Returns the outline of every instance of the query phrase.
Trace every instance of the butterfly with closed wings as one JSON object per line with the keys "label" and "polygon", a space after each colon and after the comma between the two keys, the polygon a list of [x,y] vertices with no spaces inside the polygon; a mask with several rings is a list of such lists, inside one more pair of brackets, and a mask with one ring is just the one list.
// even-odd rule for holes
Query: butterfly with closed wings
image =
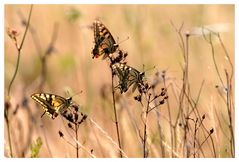
{"label": "butterfly with closed wings", "polygon": [[92,52],[93,56],[92,58],[97,58],[102,55],[103,55],[103,59],[107,58],[108,57],[116,51],[118,47],[118,45],[115,41],[113,37],[109,31],[99,20],[95,20],[93,23],[94,33],[94,42],[95,44],[94,48]]}
{"label": "butterfly with closed wings", "polygon": [[132,85],[133,85],[132,92],[134,92],[136,88],[140,88],[140,87],[144,86],[144,81],[143,83],[144,76],[144,72],[140,72],[134,68],[127,65],[123,63],[115,63],[117,64],[113,64],[112,67],[113,73],[117,75],[119,79],[119,83],[117,87],[118,88],[120,89],[121,93],[123,93],[127,91],[130,87]]}

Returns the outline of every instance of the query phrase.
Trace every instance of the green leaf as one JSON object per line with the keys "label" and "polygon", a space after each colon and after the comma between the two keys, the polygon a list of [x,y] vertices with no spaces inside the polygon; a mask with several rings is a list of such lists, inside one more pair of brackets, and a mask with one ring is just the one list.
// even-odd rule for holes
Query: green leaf
{"label": "green leaf", "polygon": [[40,150],[43,143],[42,144],[42,140],[39,136],[36,141],[32,143],[30,147],[31,149],[31,158],[37,158]]}

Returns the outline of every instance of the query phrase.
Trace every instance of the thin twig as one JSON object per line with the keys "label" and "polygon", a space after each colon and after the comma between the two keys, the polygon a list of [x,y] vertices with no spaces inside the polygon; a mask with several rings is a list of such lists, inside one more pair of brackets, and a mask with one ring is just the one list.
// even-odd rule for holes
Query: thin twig
{"label": "thin twig", "polygon": [[202,146],[208,139],[209,138],[210,138],[213,132],[210,131],[210,132],[203,142],[202,142],[197,150],[196,152],[195,150],[195,154],[197,154],[199,150],[200,150]]}
{"label": "thin twig", "polygon": [[[173,134],[173,130],[174,132],[172,125],[171,127],[172,123],[171,108],[170,109],[169,101],[167,101],[167,106],[169,119],[170,125],[170,132],[171,146],[172,150],[171,148],[171,155],[174,159],[174,154],[173,153],[174,149],[173,145],[174,146]],[[165,78],[164,76],[163,79],[164,87],[166,87],[166,83]],[[165,92],[166,94],[166,96],[168,96],[167,91]]]}
{"label": "thin twig", "polygon": [[222,88],[226,88],[224,84],[220,73],[219,70],[216,60],[215,55],[214,45],[213,44],[212,40],[211,36],[212,38],[211,32],[209,36],[210,40],[209,38],[209,43],[211,47],[211,52],[213,60],[214,65],[218,76],[222,86],[224,87]]}
{"label": "thin twig", "polygon": [[[231,135],[230,143],[231,149],[230,148],[232,157],[234,157],[234,144],[235,146],[234,141],[234,134],[232,122],[232,113],[230,105],[230,93],[231,89],[229,88],[227,88],[227,109],[229,121],[229,125],[228,125]],[[226,77],[227,81],[227,87],[230,87],[229,77],[227,71],[225,70]]]}
{"label": "thin twig", "polygon": [[30,8],[28,19],[26,28],[25,29],[25,30],[21,43],[19,47],[18,46],[16,47],[18,52],[17,62],[15,71],[9,85],[8,90],[8,96],[10,96],[10,93],[13,82],[15,80],[18,70],[20,61],[21,51],[26,37],[27,31],[28,31],[31,17],[33,5],[31,5]]}
{"label": "thin twig", "polygon": [[[160,138],[159,142],[160,140],[160,146],[162,153],[162,158],[166,157],[165,156],[165,149],[163,145],[163,139],[164,141],[163,136],[163,134],[162,129],[160,123],[160,115],[159,110],[158,112],[156,108],[155,111],[157,119],[157,125],[159,133]],[[154,87],[152,90],[152,91],[154,98],[156,96]],[[154,102],[155,105],[157,105],[157,99],[155,99]],[[173,153],[173,150],[172,151]]]}
{"label": "thin twig", "polygon": [[147,140],[147,119],[149,112],[149,107],[150,109],[149,103],[150,105],[150,99],[151,95],[149,93],[147,100],[146,113],[145,111],[146,115],[145,113],[144,129],[143,144],[143,157],[146,158],[148,157],[148,150],[146,146],[147,142],[146,144]]}
{"label": "thin twig", "polygon": [[[79,129],[78,124],[77,122],[73,123],[75,124],[75,131],[74,129],[75,133],[75,137],[76,141],[78,141],[78,127]],[[76,142],[76,157],[79,158],[79,147],[78,142]]]}
{"label": "thin twig", "polygon": [[104,134],[106,138],[110,141],[111,141],[112,144],[121,152],[123,156],[127,158],[127,155],[126,154],[119,146],[108,134],[108,133],[101,128],[93,119],[89,118],[90,122],[103,134]]}
{"label": "thin twig", "polygon": [[[21,43],[19,47],[18,46],[17,42],[16,41],[16,46],[18,53],[16,67],[15,71],[9,85],[8,90],[8,98],[10,101],[10,94],[12,85],[15,79],[19,68],[20,62],[21,51],[26,37],[27,31],[28,31],[31,17],[33,5],[31,5],[30,8],[27,24]],[[5,117],[7,126],[8,138],[9,145],[10,149],[10,156],[13,157],[13,153],[11,140],[10,129],[10,125],[8,117],[9,117],[9,113],[7,109],[6,111],[6,115]]]}

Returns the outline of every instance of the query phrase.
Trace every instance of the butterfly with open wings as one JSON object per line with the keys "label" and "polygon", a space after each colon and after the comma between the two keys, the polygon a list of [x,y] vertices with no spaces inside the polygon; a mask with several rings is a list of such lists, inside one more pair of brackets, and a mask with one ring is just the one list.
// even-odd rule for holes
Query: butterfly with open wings
{"label": "butterfly with open wings", "polygon": [[34,101],[40,104],[43,108],[45,112],[43,113],[41,117],[46,113],[47,115],[53,119],[55,119],[58,115],[58,114],[63,112],[66,109],[71,106],[72,102],[72,98],[65,98],[57,95],[46,93],[34,93],[36,94],[32,94],[31,97]]}

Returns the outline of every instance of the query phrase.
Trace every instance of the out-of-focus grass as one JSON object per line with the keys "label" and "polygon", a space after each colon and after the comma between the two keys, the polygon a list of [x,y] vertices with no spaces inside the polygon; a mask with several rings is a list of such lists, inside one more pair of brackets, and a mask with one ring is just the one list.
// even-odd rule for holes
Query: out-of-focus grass
{"label": "out-of-focus grass", "polygon": [[[127,63],[143,71],[143,63],[146,70],[154,66],[158,69],[167,71],[175,87],[168,90],[171,108],[177,109],[178,105],[173,90],[179,94],[179,85],[181,85],[182,74],[181,65],[183,58],[177,35],[170,22],[171,21],[178,27],[184,22],[184,32],[189,31],[195,27],[206,25],[222,23],[230,23],[232,28],[227,33],[220,33],[224,43],[230,53],[230,57],[234,60],[234,5],[228,5],[34,5],[31,25],[37,32],[42,49],[46,49],[52,33],[52,27],[55,22],[59,22],[59,33],[55,45],[56,51],[47,58],[47,76],[44,91],[54,93],[63,96],[65,87],[70,87],[75,93],[84,91],[75,98],[82,106],[83,111],[88,113],[117,142],[113,119],[113,113],[110,89],[102,87],[110,84],[110,70],[106,62],[99,59],[92,59],[91,51],[93,47],[93,31],[89,27],[95,18],[99,18],[106,26],[117,41],[121,41],[128,37],[129,39],[121,43],[120,47],[128,52]],[[206,81],[204,86],[199,105],[201,113],[206,113],[212,107],[222,114],[226,113],[226,106],[219,96],[215,87],[219,82],[212,60],[210,48],[202,36],[190,38],[189,59],[189,76],[191,95],[196,98],[202,81]],[[29,96],[36,91],[36,86],[41,67],[39,56],[33,42],[32,36],[28,33],[23,49],[19,72],[16,81],[12,88],[13,107],[22,101],[22,94]],[[133,121],[142,126],[140,115],[141,111],[141,106],[133,100],[133,95],[126,94],[120,99],[118,104],[119,118],[123,148],[129,157],[142,157],[138,136],[134,129]],[[34,135],[41,134],[40,123],[44,125],[51,151],[54,157],[74,157],[74,149],[60,141],[57,133],[59,128],[64,128],[60,118],[53,121],[45,116],[41,121],[40,117],[41,109],[36,111],[36,107],[29,97],[30,107],[35,119],[35,130]],[[114,147],[103,137],[88,123],[80,127],[80,141],[84,141],[86,147],[92,149],[97,157],[106,157],[117,156]],[[25,28],[21,25],[18,13],[20,10],[26,18],[29,5],[5,5],[5,27],[14,27],[20,31],[20,38]],[[14,69],[16,55],[16,51],[12,42],[5,33],[5,91],[6,91]],[[215,127],[218,140],[214,143],[219,146],[221,157],[229,156],[225,151],[227,141],[216,122],[212,123],[211,118],[206,118],[208,128]],[[159,149],[155,115],[151,113],[149,124],[151,147],[155,150]],[[160,112],[163,116],[160,121],[164,132],[165,141],[170,147],[169,128],[166,106],[161,106]],[[216,55],[220,69],[223,73],[224,68],[228,68],[228,63],[219,44],[215,43]],[[45,145],[40,150],[39,157],[46,157],[50,156]],[[28,122],[22,114],[25,110],[20,108],[16,118],[21,118],[22,122]],[[149,81],[155,70],[150,70],[145,73]],[[106,91],[107,98],[102,98],[102,90]],[[175,121],[176,111],[173,111],[172,117]],[[85,153],[80,151],[80,156],[87,157]],[[151,157],[160,156],[156,151]],[[205,153],[207,157],[211,157],[210,153]],[[166,149],[168,157],[170,151]]]}

